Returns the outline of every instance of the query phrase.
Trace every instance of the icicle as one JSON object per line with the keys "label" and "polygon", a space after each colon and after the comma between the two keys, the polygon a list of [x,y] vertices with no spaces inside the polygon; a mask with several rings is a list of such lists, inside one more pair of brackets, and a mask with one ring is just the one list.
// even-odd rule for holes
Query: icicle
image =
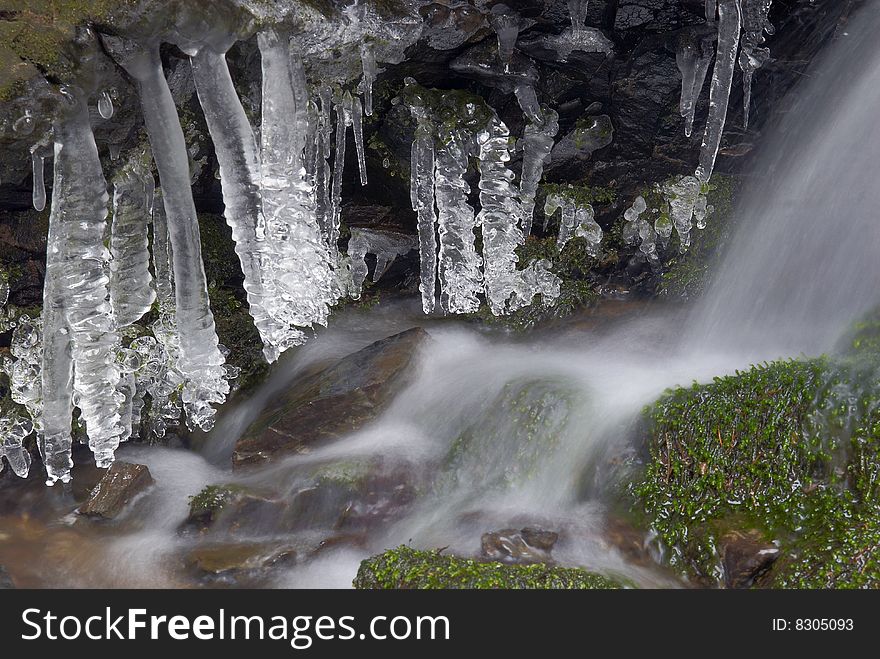
{"label": "icicle", "polygon": [[364,147],[364,141],[362,119],[362,108],[360,99],[357,97],[352,98],[352,125],[359,167],[360,182],[363,187],[368,184]]}
{"label": "icicle", "polygon": [[705,17],[708,22],[714,22],[716,17],[717,9],[717,0],[705,0]]}
{"label": "icicle", "polygon": [[469,187],[464,178],[468,165],[469,150],[468,146],[469,136],[459,129],[453,128],[449,133],[441,136],[441,145],[435,157],[435,192],[437,205],[440,249],[438,269],[441,288],[441,306],[445,311],[453,313],[473,313],[479,309],[479,300],[477,296],[482,290],[481,258],[475,247],[475,222],[474,211],[467,201]]}
{"label": "icicle", "polygon": [[603,232],[600,226],[595,220],[595,212],[591,205],[587,203],[586,207],[578,208],[576,212],[576,223],[575,236],[584,238],[587,243],[587,251],[590,256],[594,258],[599,256]]}
{"label": "icicle", "polygon": [[373,85],[380,71],[377,64],[373,47],[370,42],[363,42],[360,49],[363,73],[363,79],[362,83],[364,98],[364,113],[368,116],[373,116]]}
{"label": "icicle", "polygon": [[333,129],[331,110],[332,104],[330,87],[320,87],[319,94],[320,105],[318,117],[315,173],[316,189],[315,193],[317,218],[323,235],[332,255],[336,253],[337,249],[336,243],[331,241],[330,237],[333,218],[333,212],[330,194],[331,167],[330,162],[332,133]]}
{"label": "icicle", "polygon": [[[317,222],[316,205],[303,163],[306,135],[308,131],[308,93],[299,55],[291,52],[287,41],[274,32],[263,32],[258,35],[263,70],[262,159],[262,195],[263,211],[266,221],[266,237],[275,250],[272,270],[280,295],[269,301],[272,314],[297,327],[310,327],[314,324],[326,324],[330,305],[334,300],[334,286],[328,251]],[[301,331],[295,341],[304,342],[305,336]]]}
{"label": "icicle", "polygon": [[536,192],[543,174],[543,167],[549,156],[554,144],[554,138],[558,130],[558,115],[554,110],[546,109],[542,112],[533,88],[530,86],[518,85],[515,91],[521,108],[530,121],[524,130],[522,171],[519,192],[519,198],[522,209],[522,230],[525,237],[530,234],[533,220]]}
{"label": "icicle", "polygon": [[676,55],[677,64],[682,76],[682,87],[680,103],[680,115],[685,118],[685,136],[691,137],[697,102],[701,93],[712,57],[712,53],[708,45],[699,40],[697,43],[685,43],[680,46]]}
{"label": "icicle", "polygon": [[339,229],[341,221],[342,191],[342,182],[344,170],[347,126],[351,125],[351,110],[352,96],[346,92],[341,101],[337,101],[335,109],[337,117],[334,160],[331,206],[331,221],[328,236],[331,254],[336,254],[336,247],[339,237]]}
{"label": "icicle", "polygon": [[754,73],[768,61],[770,57],[769,49],[758,46],[765,42],[764,33],[773,34],[774,30],[768,19],[769,11],[773,0],[743,0],[741,6],[743,36],[739,62],[743,77],[744,127],[749,128],[751,89]]}
{"label": "icicle", "polygon": [[711,85],[709,115],[701,147],[700,164],[696,171],[696,176],[702,184],[708,182],[714,168],[723,133],[740,36],[740,17],[737,0],[720,0],[718,6],[719,21],[718,26],[718,47]]}
{"label": "icicle", "polygon": [[411,151],[411,201],[413,210],[417,211],[420,259],[420,289],[424,314],[431,314],[435,307],[435,293],[437,270],[437,245],[435,225],[437,218],[435,209],[434,182],[435,155],[433,134],[424,109],[420,107],[410,107],[418,123]]}
{"label": "icicle", "polygon": [[567,2],[569,9],[570,18],[573,31],[574,30],[584,29],[583,28],[586,22],[589,0],[568,0]]}
{"label": "icicle", "polygon": [[681,246],[681,252],[686,251],[690,243],[690,233],[693,223],[695,208],[701,196],[701,182],[693,176],[684,176],[672,180],[666,183],[661,187],[661,191],[668,202],[670,209],[669,213],[671,221],[679,235]]}
{"label": "icicle", "polygon": [[234,87],[224,55],[204,47],[191,61],[196,88],[218,159],[225,208],[224,215],[230,227],[244,278],[243,286],[247,295],[249,310],[263,342],[263,354],[270,363],[275,360],[282,349],[291,344],[293,337],[290,329],[270,315],[266,305],[266,298],[276,294],[274,281],[268,275],[267,268],[273,257],[272,245],[265,239],[265,221],[262,210],[260,191],[260,158],[254,134]]}
{"label": "icicle", "polygon": [[[643,196],[639,195],[634,201],[633,205],[624,212],[623,240],[628,244],[633,244],[639,235],[639,218],[647,209],[647,205]],[[670,224],[670,234],[671,232],[671,222]]]}
{"label": "icicle", "polygon": [[210,405],[224,402],[229,389],[209,302],[200,245],[198,223],[190,186],[189,161],[185,142],[173,99],[164,76],[157,43],[144,51],[132,53],[123,65],[138,82],[145,123],[159,174],[171,245],[175,284],[176,316],[179,338],[178,368],[187,379],[182,395],[188,422],[206,430],[212,428],[215,411]]}
{"label": "icicle", "polygon": [[113,219],[111,227],[110,250],[112,257],[110,264],[110,301],[117,326],[123,327],[136,322],[149,310],[156,296],[151,284],[152,279],[149,271],[148,226],[150,219],[154,183],[151,172],[145,169],[143,164],[135,161],[131,163],[118,174],[114,182],[113,207]]}
{"label": "icicle", "polygon": [[115,110],[108,90],[103,90],[100,95],[97,104],[97,108],[100,116],[105,120],[112,118]]}
{"label": "icicle", "polygon": [[496,4],[491,9],[488,20],[497,37],[499,59],[504,64],[505,71],[509,70],[509,65],[514,51],[520,28],[520,16],[504,4]]}
{"label": "icicle", "polygon": [[557,240],[557,249],[562,250],[566,243],[575,235],[575,231],[577,227],[577,207],[571,199],[564,194],[552,193],[547,196],[544,209],[545,215],[545,231],[546,229],[546,221],[555,214],[556,210],[561,209],[561,217]]}
{"label": "icicle", "polygon": [[44,177],[44,157],[34,152],[31,156],[32,161],[33,183],[32,199],[34,209],[40,212],[44,210],[46,205],[46,193]]}

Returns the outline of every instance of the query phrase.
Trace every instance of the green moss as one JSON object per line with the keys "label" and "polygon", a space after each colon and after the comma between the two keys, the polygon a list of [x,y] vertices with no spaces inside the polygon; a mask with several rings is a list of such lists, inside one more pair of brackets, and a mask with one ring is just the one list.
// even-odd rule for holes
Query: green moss
{"label": "green moss", "polygon": [[376,153],[377,157],[381,160],[383,166],[390,176],[398,178],[404,181],[408,182],[410,178],[409,166],[404,166],[393,152],[384,141],[383,142],[377,133],[373,133],[370,137],[367,143],[367,147]]}
{"label": "green moss", "polygon": [[363,561],[352,584],[359,589],[612,589],[626,587],[623,583],[581,569],[557,567],[544,564],[526,565],[509,565],[493,562],[484,562],[442,555],[436,551],[418,551],[404,545]]}
{"label": "green moss", "polygon": [[439,123],[437,138],[444,142],[450,139],[451,135],[457,131],[476,131],[485,126],[495,114],[484,98],[477,94],[465,90],[457,89],[446,90],[425,88],[417,84],[411,84],[403,88],[397,97],[406,105],[424,106],[429,109]]}
{"label": "green moss", "polygon": [[234,500],[244,490],[240,487],[235,485],[208,485],[196,495],[189,497],[190,511],[188,520],[209,523],[216,520],[227,504]]}
{"label": "green moss", "polygon": [[[687,574],[710,579],[718,562],[715,539],[731,528],[755,528],[781,543],[789,575],[818,573],[819,567],[807,569],[810,561],[832,570],[839,554],[852,547],[853,525],[874,519],[880,495],[880,413],[876,365],[862,360],[822,360],[782,361],[761,365],[703,384],[671,390],[645,411],[649,458],[643,475],[631,487],[638,504],[637,509],[670,552],[670,564]],[[794,583],[794,576],[784,583]]]}
{"label": "green moss", "polygon": [[541,189],[545,198],[551,194],[558,194],[571,200],[577,205],[583,207],[589,204],[613,204],[617,197],[616,191],[611,187],[594,186],[578,183],[561,183],[559,184],[542,184]]}

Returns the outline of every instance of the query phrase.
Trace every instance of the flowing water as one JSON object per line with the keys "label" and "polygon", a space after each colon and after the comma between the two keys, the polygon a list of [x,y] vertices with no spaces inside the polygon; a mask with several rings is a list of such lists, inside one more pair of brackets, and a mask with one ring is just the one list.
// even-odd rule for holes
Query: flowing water
{"label": "flowing water", "polygon": [[[57,516],[70,508],[69,494],[57,488],[26,516],[27,494],[14,516],[0,506],[0,558],[25,586],[187,586],[199,583],[182,567],[184,555],[203,540],[177,532],[189,509],[187,499],[208,484],[236,481],[284,492],[294,492],[316,468],[332,464],[381,464],[383,469],[409,472],[420,482],[414,503],[393,522],[371,527],[355,542],[344,542],[272,571],[265,585],[282,587],[349,587],[361,558],[405,542],[421,548],[449,547],[450,553],[477,554],[484,531],[533,525],[561,532],[553,556],[560,562],[625,576],[643,586],[676,585],[672,577],[620,550],[613,529],[618,528],[608,501],[640,410],[668,387],[741,369],[757,360],[832,350],[842,328],[880,301],[880,221],[880,187],[874,181],[874,156],[880,152],[880,126],[873,117],[880,104],[880,51],[872,40],[880,25],[880,6],[867,7],[816,66],[766,140],[737,212],[738,229],[703,301],[690,310],[668,305],[609,304],[565,324],[517,338],[478,331],[473,325],[423,317],[417,299],[340,314],[314,341],[279,361],[270,380],[251,397],[224,411],[216,428],[201,441],[202,451],[132,446],[120,450],[120,458],[147,464],[157,482],[118,523],[103,525],[74,523],[74,515]],[[376,422],[325,447],[256,470],[233,474],[229,466],[233,443],[272,398],[313,367],[351,353],[376,340],[417,325],[427,329],[433,341],[421,356],[412,381]],[[333,529],[315,529],[288,540],[304,550],[333,535]]]}

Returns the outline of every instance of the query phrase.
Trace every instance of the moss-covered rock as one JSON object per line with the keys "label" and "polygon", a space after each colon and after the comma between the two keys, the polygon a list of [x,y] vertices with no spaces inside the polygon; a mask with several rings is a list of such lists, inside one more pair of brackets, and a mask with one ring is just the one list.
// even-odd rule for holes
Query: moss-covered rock
{"label": "moss-covered rock", "polygon": [[360,589],[611,589],[627,587],[627,584],[581,569],[550,566],[546,564],[510,565],[494,562],[481,562],[476,560],[443,555],[437,551],[420,551],[404,546],[400,546],[363,561],[353,582],[354,587]]}
{"label": "moss-covered rock", "polygon": [[[722,572],[717,540],[732,530],[756,530],[779,545],[783,556],[766,583],[781,585],[821,585],[835,580],[826,576],[840,573],[839,562],[873,554],[870,536],[856,530],[876,528],[880,490],[880,416],[876,366],[863,360],[821,358],[807,361],[779,361],[753,367],[747,371],[715,379],[712,383],[671,390],[646,410],[649,458],[643,474],[632,486],[639,510],[669,552],[669,562],[684,574],[720,583]],[[880,584],[880,570],[861,572],[862,582]]]}

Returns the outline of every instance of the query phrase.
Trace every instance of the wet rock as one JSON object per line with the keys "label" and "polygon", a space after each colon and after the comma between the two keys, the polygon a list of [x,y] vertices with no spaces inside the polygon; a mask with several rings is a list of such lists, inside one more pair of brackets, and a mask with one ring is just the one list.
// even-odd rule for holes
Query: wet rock
{"label": "wet rock", "polygon": [[233,455],[233,467],[264,463],[282,455],[306,452],[312,448],[359,429],[379,415],[408,380],[411,365],[418,351],[429,337],[422,328],[414,328],[377,342],[341,360],[334,365],[296,384],[269,403],[266,409],[237,442]]}
{"label": "wet rock", "polygon": [[78,510],[80,515],[110,519],[115,518],[134,497],[143,491],[154,482],[148,468],[144,465],[115,461],[93,491],[90,498]]}
{"label": "wet rock", "polygon": [[296,550],[288,545],[279,545],[275,543],[230,543],[226,544],[204,546],[194,549],[187,555],[186,560],[187,565],[199,572],[210,575],[220,575],[232,572],[242,572],[266,569],[280,563],[293,562],[296,558]]}
{"label": "wet rock", "polygon": [[190,512],[182,528],[183,531],[242,533],[256,534],[275,531],[286,507],[285,503],[270,495],[254,491],[237,484],[210,485],[190,499]]}
{"label": "wet rock", "polygon": [[15,589],[16,587],[11,577],[5,568],[0,564],[0,590],[9,589]]}
{"label": "wet rock", "polygon": [[724,585],[728,588],[748,588],[754,583],[756,579],[766,572],[778,558],[780,554],[779,548],[766,540],[759,532],[753,530],[745,532],[734,531],[723,536],[719,542],[719,547],[724,574]]}
{"label": "wet rock", "polygon": [[534,528],[524,528],[520,530],[507,529],[483,534],[481,538],[481,550],[484,557],[502,562],[526,564],[535,563],[552,563],[551,552],[558,539],[558,533]]}

